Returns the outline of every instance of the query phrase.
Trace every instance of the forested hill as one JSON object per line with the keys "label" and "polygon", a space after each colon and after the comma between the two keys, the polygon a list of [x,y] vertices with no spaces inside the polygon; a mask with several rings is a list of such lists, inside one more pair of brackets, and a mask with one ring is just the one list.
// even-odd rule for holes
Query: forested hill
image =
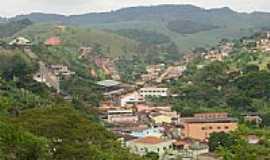
{"label": "forested hill", "polygon": [[[68,86],[74,96],[77,95],[72,101],[65,101],[62,95],[55,94],[54,90],[46,86],[33,80],[33,76],[38,70],[38,61],[27,54],[20,49],[9,46],[1,45],[0,50],[0,160],[13,160],[71,160],[77,159],[88,160],[142,160],[143,158],[130,154],[127,150],[122,148],[114,135],[103,127],[96,118],[94,107],[101,101],[101,96],[94,83],[81,77],[73,77]],[[53,57],[50,51],[42,48],[44,51],[40,54],[47,54],[46,58]],[[82,99],[88,99],[89,103],[83,103]]]}
{"label": "forested hill", "polygon": [[[215,45],[217,41],[226,38],[232,39],[250,35],[263,28],[268,28],[270,25],[270,14],[258,12],[247,14],[249,13],[239,13],[228,8],[209,9],[209,10],[190,5],[161,5],[159,6],[126,8],[115,11],[100,13],[92,13],[80,15],[76,15],[68,16],[52,14],[34,13],[27,15],[21,15],[10,19],[13,20],[17,20],[27,18],[34,22],[51,23],[56,23],[60,24],[93,27],[114,31],[118,33],[130,31],[131,35],[133,35],[135,39],[146,31],[154,32],[170,38],[178,47],[180,49],[184,51],[196,47],[204,47],[208,45]],[[136,32],[139,35],[134,35]]]}
{"label": "forested hill", "polygon": [[0,38],[7,37],[11,36],[23,29],[27,27],[28,26],[32,25],[32,22],[28,19],[24,19],[16,21],[13,21],[7,22],[3,20],[3,23],[1,23],[1,17],[0,19]]}
{"label": "forested hill", "polygon": [[[54,14],[34,13],[27,15],[22,15],[14,17],[15,20],[27,18],[35,22],[62,22],[67,24],[86,25],[95,24],[110,23],[114,23],[130,21],[149,21],[147,20],[156,21],[161,21],[168,22],[174,20],[189,20],[203,23],[224,24],[228,24],[243,23],[253,25],[260,25],[253,22],[260,21],[265,21],[270,18],[270,14],[261,12],[257,12],[249,14],[245,13],[241,13],[234,11],[227,7],[223,8],[213,9],[209,9],[209,10],[190,5],[159,5],[161,6],[141,7],[136,7],[126,8],[115,11],[99,13],[92,13],[79,15],[75,15],[67,16]],[[259,19],[254,17],[259,17],[264,19]],[[245,21],[249,19],[253,21]],[[232,19],[228,19],[229,16]]]}

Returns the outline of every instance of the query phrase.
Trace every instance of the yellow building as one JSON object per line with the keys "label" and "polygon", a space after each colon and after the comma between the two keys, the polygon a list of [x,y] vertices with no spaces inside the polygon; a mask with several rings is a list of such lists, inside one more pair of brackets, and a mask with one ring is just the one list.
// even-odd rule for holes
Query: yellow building
{"label": "yellow building", "polygon": [[159,115],[157,116],[153,116],[151,117],[152,121],[156,124],[161,124],[165,123],[168,124],[172,123],[172,117],[170,116],[163,115]]}

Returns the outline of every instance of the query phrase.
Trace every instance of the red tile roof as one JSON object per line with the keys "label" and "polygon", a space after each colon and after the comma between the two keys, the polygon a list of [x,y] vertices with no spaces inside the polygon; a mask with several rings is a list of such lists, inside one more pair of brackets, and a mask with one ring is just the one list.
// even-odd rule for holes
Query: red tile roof
{"label": "red tile roof", "polygon": [[62,42],[59,37],[50,37],[50,38],[46,40],[45,45],[56,46],[63,44],[62,43]]}
{"label": "red tile roof", "polygon": [[150,137],[146,137],[133,141],[137,143],[150,144],[158,144],[164,142],[163,140],[157,137],[156,137],[148,136]]}

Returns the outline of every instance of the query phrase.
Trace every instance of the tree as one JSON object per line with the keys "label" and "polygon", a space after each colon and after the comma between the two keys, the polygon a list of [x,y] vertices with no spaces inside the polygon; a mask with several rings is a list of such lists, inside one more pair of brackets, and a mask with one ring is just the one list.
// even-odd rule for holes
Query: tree
{"label": "tree", "polygon": [[0,158],[12,160],[43,160],[47,160],[51,159],[49,153],[50,151],[48,147],[49,143],[47,139],[45,138],[38,137],[28,132],[26,132],[12,125],[0,121],[0,155],[1,153]]}
{"label": "tree", "polygon": [[256,65],[249,65],[245,66],[242,70],[244,74],[245,74],[253,72],[258,72],[259,71],[259,67]]}
{"label": "tree", "polygon": [[228,148],[232,147],[236,142],[235,137],[230,134],[222,132],[218,133],[214,133],[210,134],[209,143],[209,147],[210,151],[216,151],[219,147]]}
{"label": "tree", "polygon": [[57,160],[59,159],[72,160],[76,159],[95,160],[141,160],[141,158],[137,156],[131,154],[125,149],[121,148],[120,143],[117,141],[115,136],[110,132],[109,132],[99,124],[91,121],[81,114],[73,109],[69,106],[55,106],[51,108],[30,109],[24,112],[18,117],[14,119],[14,123],[26,129],[33,134],[40,136],[45,137],[52,142],[50,145],[51,150],[53,150],[53,159]]}
{"label": "tree", "polygon": [[148,152],[145,156],[144,154],[144,158],[147,158],[149,160],[158,160],[159,159],[159,155],[157,153],[153,152]]}

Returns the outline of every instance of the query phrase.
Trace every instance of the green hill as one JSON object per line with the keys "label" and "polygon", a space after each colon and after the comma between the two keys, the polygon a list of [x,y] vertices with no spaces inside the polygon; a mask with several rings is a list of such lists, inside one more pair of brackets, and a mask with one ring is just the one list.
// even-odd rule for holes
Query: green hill
{"label": "green hill", "polygon": [[[29,57],[19,49],[5,49],[1,48],[0,51],[0,140],[0,159],[15,159],[22,160],[26,159],[45,160],[68,160],[81,159],[94,160],[98,159],[111,160],[140,160],[144,159],[131,154],[127,150],[122,148],[115,135],[105,129],[99,122],[95,114],[95,105],[84,105],[77,94],[72,102],[64,101],[62,96],[54,94],[51,89],[42,84],[36,82],[32,80],[32,76],[37,70],[37,61]],[[83,98],[88,98],[92,103],[96,101],[100,102],[99,93],[93,83],[89,83],[84,87],[85,81],[81,76],[79,79],[80,86],[89,93]],[[84,92],[77,86],[77,90]],[[73,84],[68,87],[73,87]]]}
{"label": "green hill", "polygon": [[[257,12],[251,13],[239,13],[227,8],[209,9],[209,10],[189,5],[159,5],[161,6],[141,7],[134,7],[121,9],[116,11],[100,13],[92,13],[80,15],[65,16],[61,15],[34,13],[28,15],[18,16],[12,19],[17,19],[28,18],[35,22],[60,23],[62,24],[97,28],[102,29],[106,29],[115,31],[121,35],[125,35],[126,30],[136,30],[136,35],[132,35],[137,41],[140,36],[147,31],[152,33],[155,32],[152,38],[154,38],[157,34],[168,37],[178,46],[179,50],[185,51],[188,49],[210,45],[215,45],[218,40],[225,38],[232,39],[244,36],[248,36],[263,28],[270,27],[270,14],[268,13]],[[144,40],[149,38],[141,38],[138,40]],[[127,38],[132,38],[130,34]],[[123,30],[123,33],[118,32]],[[149,34],[144,35],[149,37]]]}
{"label": "green hill", "polygon": [[95,45],[99,45],[101,47],[102,53],[106,56],[114,58],[126,54],[126,53],[131,54],[136,51],[137,41],[122,37],[116,34],[95,29],[90,29],[74,27],[67,27],[64,31],[60,32],[56,30],[56,25],[44,24],[36,24],[28,27],[16,34],[18,36],[25,36],[31,39],[36,43],[43,43],[48,37],[56,36],[60,37],[63,42],[63,46],[74,49],[74,52],[78,52],[80,47],[95,47]]}

